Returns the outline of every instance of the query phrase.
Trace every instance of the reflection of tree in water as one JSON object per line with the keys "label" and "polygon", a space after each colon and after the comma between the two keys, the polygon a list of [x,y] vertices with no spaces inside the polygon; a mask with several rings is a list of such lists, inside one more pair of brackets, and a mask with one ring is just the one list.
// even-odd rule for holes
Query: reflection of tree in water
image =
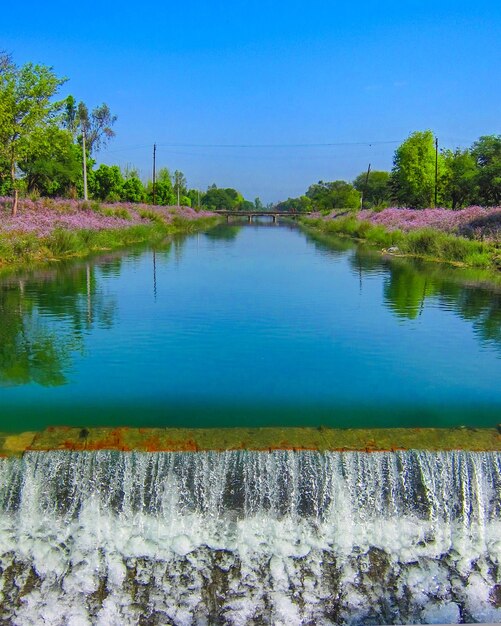
{"label": "reflection of tree in water", "polygon": [[384,276],[384,300],[389,309],[400,318],[415,319],[422,311],[428,298],[434,296],[440,308],[453,311],[463,319],[471,322],[475,332],[481,340],[501,348],[501,289],[494,284],[490,285],[486,283],[487,275],[476,271],[466,271],[438,264],[431,264],[418,260],[383,257],[379,253],[358,247],[350,257],[350,264],[354,272],[359,273],[361,277],[366,274],[378,273]]}
{"label": "reflection of tree in water", "polygon": [[347,238],[338,237],[324,233],[311,230],[305,230],[304,233],[308,241],[314,244],[315,248],[322,252],[327,254],[328,256],[339,257],[343,256],[348,250],[353,249],[354,245],[352,241]]}
{"label": "reflection of tree in water", "polygon": [[212,240],[225,240],[230,241],[235,240],[242,227],[242,226],[231,224],[219,224],[204,232],[204,236]]}
{"label": "reflection of tree in water", "polygon": [[444,285],[440,295],[441,301],[444,306],[452,304],[454,308],[463,319],[471,321],[475,333],[484,341],[497,344],[501,349],[501,292],[492,292],[484,288],[462,287],[450,283]]}
{"label": "reflection of tree in water", "polygon": [[83,266],[62,268],[56,272],[41,273],[32,277],[7,279],[0,286],[0,385],[15,385],[33,382],[46,386],[63,385],[66,381],[66,374],[71,364],[71,354],[84,348],[83,335],[96,325],[103,328],[111,328],[116,304],[97,290],[96,270],[94,266],[87,264]]}
{"label": "reflection of tree in water", "polygon": [[410,319],[414,319],[422,312],[426,298],[436,293],[436,284],[425,274],[417,272],[411,267],[403,265],[391,266],[390,273],[384,285],[384,298],[387,304],[397,316]]}

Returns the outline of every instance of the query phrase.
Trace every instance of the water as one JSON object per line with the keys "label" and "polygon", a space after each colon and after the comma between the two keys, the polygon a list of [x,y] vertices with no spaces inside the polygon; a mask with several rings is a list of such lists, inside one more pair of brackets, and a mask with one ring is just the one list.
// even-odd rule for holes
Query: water
{"label": "water", "polygon": [[0,460],[0,623],[28,626],[45,623],[58,626],[158,624],[179,626],[224,624],[229,626],[426,623],[501,621],[501,453],[442,452],[348,453],[234,451],[219,453],[30,452],[21,459]]}
{"label": "water", "polygon": [[286,225],[221,226],[207,233],[167,242],[155,250],[145,247],[98,256],[91,260],[62,264],[31,274],[4,275],[0,280],[0,430],[41,429],[48,425],[215,426],[303,425],[308,426],[495,426],[501,413],[501,283],[482,284],[479,276],[436,264],[425,264],[402,259],[383,259],[381,255],[337,239],[314,238]]}

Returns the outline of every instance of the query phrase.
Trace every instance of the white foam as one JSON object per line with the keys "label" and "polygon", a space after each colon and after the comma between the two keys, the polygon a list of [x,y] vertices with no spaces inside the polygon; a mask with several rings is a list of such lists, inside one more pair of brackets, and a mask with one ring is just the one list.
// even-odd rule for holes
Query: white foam
{"label": "white foam", "polygon": [[[286,624],[379,621],[458,622],[461,610],[475,621],[501,621],[501,610],[493,605],[492,590],[499,582],[494,564],[501,564],[500,455],[401,453],[397,455],[254,453],[152,455],[48,453],[0,463],[0,566],[8,571],[13,562],[21,572],[14,582],[23,591],[21,605],[11,604],[4,590],[13,582],[2,578],[0,589],[3,599],[0,617],[16,624],[135,625],[141,616],[156,614],[167,624],[203,624],[210,612],[232,626],[268,620],[275,624]],[[36,579],[30,590],[23,587],[32,566]]]}

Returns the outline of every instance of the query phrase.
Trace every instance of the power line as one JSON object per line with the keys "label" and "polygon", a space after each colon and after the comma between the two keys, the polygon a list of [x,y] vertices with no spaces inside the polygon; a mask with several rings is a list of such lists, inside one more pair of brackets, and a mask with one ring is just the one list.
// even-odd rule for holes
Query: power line
{"label": "power line", "polygon": [[[172,148],[200,148],[237,149],[242,148],[249,149],[298,148],[342,147],[353,146],[366,146],[370,147],[374,145],[388,145],[401,143],[403,140],[390,140],[388,141],[371,141],[349,142],[300,143],[290,143],[250,144],[243,143],[239,144],[181,143],[156,143],[157,147]],[[106,151],[110,153],[126,150],[130,150],[150,148],[150,143],[143,145],[138,145],[124,146]]]}

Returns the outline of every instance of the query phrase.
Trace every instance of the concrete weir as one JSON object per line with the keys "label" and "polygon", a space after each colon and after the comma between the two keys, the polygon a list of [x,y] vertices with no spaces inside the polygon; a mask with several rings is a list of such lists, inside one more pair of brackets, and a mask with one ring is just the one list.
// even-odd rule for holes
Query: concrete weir
{"label": "concrete weir", "polygon": [[304,450],[350,452],[388,452],[402,450],[450,451],[454,450],[475,451],[501,451],[501,424],[496,428],[400,428],[378,429],[346,429],[294,427],[286,428],[222,428],[218,429],[156,428],[94,428],[50,427],[40,432],[0,433],[0,456],[19,455],[27,451],[69,450],[78,451],[107,450],[149,452],[179,452],[249,450],[259,451],[284,450]]}
{"label": "concrete weir", "polygon": [[58,428],[36,432],[0,435],[0,624],[71,626],[95,625],[250,626],[313,626],[420,623],[501,623],[501,434],[498,429],[422,429],[342,430],[318,428],[206,429]]}

